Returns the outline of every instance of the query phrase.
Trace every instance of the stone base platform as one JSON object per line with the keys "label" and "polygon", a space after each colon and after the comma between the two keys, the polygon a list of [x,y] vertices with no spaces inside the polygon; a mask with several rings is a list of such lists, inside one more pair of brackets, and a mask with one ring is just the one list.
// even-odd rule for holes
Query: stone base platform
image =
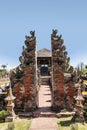
{"label": "stone base platform", "polygon": [[34,117],[56,117],[56,113],[50,112],[34,112]]}
{"label": "stone base platform", "polygon": [[21,118],[29,118],[32,117],[30,118],[35,117],[56,117],[56,113],[52,112],[41,112],[35,111],[37,112],[33,112],[23,113],[18,113],[18,116]]}
{"label": "stone base platform", "polygon": [[61,112],[56,114],[56,117],[59,117],[57,118],[62,117],[67,117],[72,116],[76,113],[73,111],[71,112],[67,111],[65,112]]}
{"label": "stone base platform", "polygon": [[24,118],[28,118],[32,117],[30,118],[35,117],[35,118],[38,117],[56,117],[58,118],[63,117],[67,117],[72,116],[76,113],[74,111],[70,112],[69,111],[56,113],[50,110],[50,111],[45,110],[47,111],[42,111],[42,109],[38,109],[38,110],[31,112],[22,112],[18,113],[18,116]]}

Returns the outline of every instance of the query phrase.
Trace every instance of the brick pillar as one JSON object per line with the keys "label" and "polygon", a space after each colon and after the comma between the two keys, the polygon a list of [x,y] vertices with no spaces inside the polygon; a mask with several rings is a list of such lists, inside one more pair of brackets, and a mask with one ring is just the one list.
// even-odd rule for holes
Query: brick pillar
{"label": "brick pillar", "polygon": [[25,36],[26,40],[25,38],[25,45],[21,48],[23,48],[22,56],[19,57],[19,60],[21,63],[19,67],[17,67],[16,71],[17,72],[13,74],[15,80],[12,81],[16,81],[16,87],[14,88],[14,92],[16,97],[16,101],[17,107],[15,108],[18,108],[19,104],[21,105],[24,111],[28,111],[28,112],[33,110],[37,108],[38,104],[38,93],[37,86],[38,88],[37,83],[37,71],[36,73],[37,65],[36,48],[36,42],[35,31],[32,31],[30,32],[31,36]]}
{"label": "brick pillar", "polygon": [[26,36],[26,37],[25,43],[26,47],[23,47],[23,54],[22,52],[24,59],[23,57],[24,61],[24,67],[25,65],[24,70],[24,90],[25,88],[24,97],[25,101],[24,103],[24,107],[25,111],[31,111],[37,108],[38,101],[37,100],[38,95],[37,88],[37,79],[36,75],[37,77],[36,70],[37,66],[36,47],[36,38],[34,32],[31,31],[30,34],[31,32],[31,38],[30,36]]}
{"label": "brick pillar", "polygon": [[65,86],[66,92],[66,97],[65,101],[66,109],[69,110],[73,110],[74,100],[74,85],[72,81],[68,82]]}
{"label": "brick pillar", "polygon": [[36,86],[34,79],[35,81],[35,76],[31,73],[35,70],[33,69],[34,70],[30,70],[31,68],[30,67],[26,67],[25,70],[24,84],[25,94],[24,92],[25,102],[25,111],[27,111],[32,110],[37,108],[37,101],[36,103],[37,97],[37,90],[35,84]]}
{"label": "brick pillar", "polygon": [[15,107],[17,108],[21,108],[21,100],[20,102],[21,98],[21,87],[22,87],[20,82],[19,81],[13,89],[13,93],[15,96],[16,97],[15,102]]}
{"label": "brick pillar", "polygon": [[53,100],[52,105],[52,109],[55,111],[60,111],[63,107],[64,109],[64,77],[63,73],[58,70],[58,72],[57,70],[55,74],[53,70],[53,79],[52,92],[52,96]]}
{"label": "brick pillar", "polygon": [[65,61],[64,53],[65,51],[65,46],[63,46],[63,39],[60,38],[62,37],[55,34],[57,34],[57,30],[53,30],[53,32],[51,36],[51,40],[52,52],[52,109],[56,111],[59,111],[64,108],[64,77]]}

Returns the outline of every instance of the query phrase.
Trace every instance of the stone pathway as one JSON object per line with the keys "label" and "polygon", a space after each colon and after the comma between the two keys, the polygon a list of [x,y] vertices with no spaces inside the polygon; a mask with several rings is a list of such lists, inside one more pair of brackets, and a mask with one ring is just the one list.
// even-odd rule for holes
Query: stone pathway
{"label": "stone pathway", "polygon": [[46,85],[41,85],[39,92],[39,108],[44,107],[51,107],[51,95],[50,86]]}
{"label": "stone pathway", "polygon": [[[41,114],[43,116],[41,117],[33,118],[31,121],[31,125],[29,130],[58,130],[57,122],[57,118],[55,117],[51,117],[47,115],[49,115],[53,114],[53,113],[50,108],[51,106],[51,94],[50,87],[47,85],[41,85],[39,93],[39,108],[36,112],[37,114],[37,112]],[[47,117],[43,117],[44,113],[46,116]]]}
{"label": "stone pathway", "polygon": [[57,118],[52,118],[54,117],[50,118],[38,117],[40,118],[36,118],[32,119],[32,122],[29,130],[58,130],[57,123]]}

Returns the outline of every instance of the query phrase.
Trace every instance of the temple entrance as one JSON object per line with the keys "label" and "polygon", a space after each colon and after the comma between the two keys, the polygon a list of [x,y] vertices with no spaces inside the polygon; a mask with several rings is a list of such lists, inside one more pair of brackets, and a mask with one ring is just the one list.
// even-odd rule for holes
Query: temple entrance
{"label": "temple entrance", "polygon": [[49,74],[49,72],[48,65],[41,65],[40,72],[41,76],[48,76]]}
{"label": "temple entrance", "polygon": [[37,63],[39,74],[40,84],[43,85],[51,85],[51,57],[52,59],[51,55],[51,51],[47,49],[41,49],[43,50],[39,50],[37,53]]}
{"label": "temple entrance", "polygon": [[[26,36],[25,42],[25,46],[23,46],[23,49],[22,56],[19,57],[20,63],[21,63],[12,74],[11,77],[12,80],[11,83],[13,87],[14,91],[14,97],[16,94],[16,101],[15,99],[16,104],[16,108],[22,108],[25,112],[34,110],[39,107],[42,107],[41,105],[44,107],[49,107],[48,105],[49,103],[51,108],[51,104],[52,105],[52,109],[55,111],[59,111],[65,108],[72,109],[73,107],[73,97],[74,95],[73,79],[70,78],[72,77],[68,77],[68,81],[67,78],[65,76],[66,73],[71,73],[66,70],[68,70],[69,62],[70,57],[67,57],[67,53],[66,48],[63,44],[63,38],[62,40],[61,35],[59,36],[55,34],[57,34],[57,30],[53,30],[53,32],[51,36],[51,40],[52,50],[44,49],[37,51],[36,50],[36,41],[35,32],[30,31],[31,36]],[[40,96],[40,92],[43,92],[42,95],[43,96]],[[42,103],[42,98],[44,100],[46,101],[44,103],[43,101]],[[65,89],[68,90],[66,94],[65,92]],[[65,99],[65,95],[66,97],[66,102]],[[46,99],[44,98],[48,99],[49,100],[45,100]],[[52,100],[52,104],[51,103],[51,99]]]}
{"label": "temple entrance", "polygon": [[51,111],[52,101],[51,85],[51,64],[52,66],[51,61],[52,56],[51,55],[52,52],[50,50],[46,49],[42,49],[42,50],[37,51],[37,65],[39,73],[40,88],[39,93],[39,103],[38,108],[39,106],[39,111],[43,112],[45,115],[46,113]]}

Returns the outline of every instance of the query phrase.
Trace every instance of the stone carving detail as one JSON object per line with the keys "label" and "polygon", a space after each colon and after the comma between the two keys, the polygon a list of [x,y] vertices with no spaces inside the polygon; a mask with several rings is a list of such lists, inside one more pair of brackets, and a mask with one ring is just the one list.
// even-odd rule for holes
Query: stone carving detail
{"label": "stone carving detail", "polygon": [[[67,109],[71,109],[73,108],[73,104],[74,90],[73,79],[71,78],[69,78],[72,77],[71,75],[72,71],[71,72],[71,67],[69,67],[69,63],[70,59],[67,55],[69,53],[67,53],[65,45],[63,45],[64,42],[62,38],[62,35],[58,36],[57,33],[58,31],[57,30],[53,30],[52,33],[51,38],[52,54],[52,97],[53,101],[52,102],[52,106],[53,110],[58,111],[59,111],[66,108]],[[66,73],[70,74],[70,76],[70,77],[67,77],[65,74]],[[68,82],[67,80],[68,79]]]}
{"label": "stone carving detail", "polygon": [[11,72],[11,79],[13,80],[11,80],[14,87],[13,89],[14,93],[16,96],[16,100],[15,102],[17,107],[15,108],[23,108],[25,112],[26,111],[32,110],[37,108],[37,94],[36,77],[36,42],[35,31],[32,31],[30,32],[31,36],[25,36],[25,45],[21,48],[23,49],[22,56],[19,57],[20,64],[16,69],[15,71]]}
{"label": "stone carving detail", "polygon": [[[28,111],[37,108],[38,104],[38,92],[37,81],[39,84],[39,79],[37,75],[39,75],[39,71],[37,74],[36,70],[37,68],[36,51],[36,42],[35,31],[32,31],[30,32],[31,36],[25,36],[25,45],[21,48],[23,49],[22,54],[19,58],[20,64],[17,68],[12,71],[11,72],[10,81],[11,79],[11,85],[13,88],[14,95],[16,96],[15,105],[16,103],[16,108],[23,108],[23,110]],[[57,35],[58,30],[52,30],[51,38],[52,54],[52,95],[52,106],[53,110],[58,111],[62,111],[60,110],[67,108],[65,109],[72,110],[73,108],[73,104],[74,98],[73,100],[74,94],[74,82],[76,82],[76,75],[72,66],[70,66],[70,62],[69,64],[70,58],[66,55],[68,55],[66,48],[64,44],[64,40],[62,39],[62,35]]]}

